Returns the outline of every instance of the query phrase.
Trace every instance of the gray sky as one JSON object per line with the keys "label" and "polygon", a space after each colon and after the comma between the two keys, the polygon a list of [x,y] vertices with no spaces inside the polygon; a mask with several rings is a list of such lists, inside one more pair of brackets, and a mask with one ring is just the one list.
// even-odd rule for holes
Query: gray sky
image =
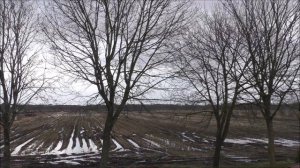
{"label": "gray sky", "polygon": [[[64,74],[59,71],[58,68],[52,65],[55,59],[54,55],[49,54],[49,49],[47,49],[47,46],[43,46],[42,52],[39,54],[46,59],[46,62],[51,62],[51,64],[47,65],[47,74],[46,72],[47,77],[51,78],[55,77],[55,81],[50,85],[55,89],[48,90],[47,96],[41,95],[42,99],[39,97],[32,101],[32,104],[77,104],[84,105],[88,103],[97,103],[94,101],[88,101],[97,94],[96,86],[92,85],[87,82],[80,80],[75,80],[71,77]],[[199,10],[206,10],[209,12],[216,6],[217,0],[197,0],[193,1]],[[146,94],[144,98],[155,99],[170,99],[171,93],[164,91],[155,89],[150,91]],[[36,0],[39,7],[40,12],[43,12],[44,6],[44,0]],[[168,84],[169,80],[168,82],[162,83],[158,86],[163,87],[168,87],[166,88],[173,87]],[[158,103],[173,103],[166,100],[166,102],[155,102]]]}

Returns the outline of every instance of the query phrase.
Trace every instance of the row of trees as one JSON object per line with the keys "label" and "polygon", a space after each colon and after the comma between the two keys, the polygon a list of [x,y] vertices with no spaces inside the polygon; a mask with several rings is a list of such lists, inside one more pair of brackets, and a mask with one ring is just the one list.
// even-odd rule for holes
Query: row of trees
{"label": "row of trees", "polygon": [[236,30],[228,15],[223,11],[218,11],[211,15],[205,15],[200,22],[193,28],[188,33],[183,35],[182,39],[177,43],[173,44],[173,49],[175,57],[175,64],[178,69],[178,77],[186,82],[191,88],[195,90],[195,93],[192,93],[193,97],[188,99],[197,103],[203,103],[208,102],[211,106],[213,115],[214,115],[217,125],[214,160],[214,167],[219,167],[220,153],[223,143],[228,133],[231,117],[240,94],[246,86],[246,83],[243,78],[250,64],[249,58],[244,57],[245,53],[243,50],[242,37]]}
{"label": "row of trees", "polygon": [[38,28],[35,24],[36,17],[31,3],[24,0],[17,1],[1,0],[0,3],[0,105],[1,103],[0,112],[0,125],[3,129],[4,147],[4,168],[10,167],[9,165],[11,153],[10,148],[10,129],[13,124],[16,115],[21,109],[19,105],[22,104],[27,104],[36,96],[44,90],[46,78],[43,73],[44,69],[42,63],[37,54],[38,52],[34,46],[37,42],[36,37],[38,32]]}
{"label": "row of trees", "polygon": [[[27,61],[34,61],[30,48],[37,37],[43,36],[50,49],[55,57],[56,67],[63,73],[76,79],[86,81],[97,88],[96,99],[105,104],[107,112],[103,136],[103,144],[101,156],[101,167],[107,167],[111,138],[111,132],[119,116],[128,101],[138,98],[157,85],[162,79],[153,77],[163,75],[156,72],[154,76],[152,71],[164,63],[167,56],[162,49],[166,47],[166,42],[178,34],[184,25],[186,8],[183,2],[172,2],[172,0],[118,0],[114,1],[108,0],[54,0],[44,1],[45,6],[43,10],[45,19],[40,22],[35,17],[33,6],[40,2],[28,0],[9,1],[1,0],[0,7],[1,18],[0,23],[1,28],[0,32],[2,43],[0,63],[1,69],[0,74],[1,82],[1,123],[4,129],[4,168],[10,168],[10,129],[16,114],[19,110],[17,104],[26,104],[33,97],[46,87],[39,85],[42,89],[38,89],[24,95],[20,92],[33,88],[31,78],[37,72],[32,69],[36,64],[27,63]],[[28,97],[28,101],[23,102],[19,100]],[[8,47],[19,47],[23,50],[14,49]]]}
{"label": "row of trees", "polygon": [[[33,79],[34,69],[36,64],[30,49],[36,37],[44,36],[60,68],[61,72],[74,78],[86,81],[97,88],[96,100],[106,105],[107,113],[103,135],[103,146],[101,156],[101,167],[107,167],[111,138],[111,132],[119,116],[128,101],[137,99],[166,79],[166,74],[160,72],[162,66],[171,62],[172,68],[176,73],[170,76],[176,76],[176,80],[184,80],[190,87],[196,91],[193,97],[193,102],[201,103],[207,102],[211,105],[217,125],[214,161],[214,167],[219,167],[220,154],[221,148],[228,133],[231,117],[236,104],[243,101],[254,101],[260,109],[266,121],[268,131],[270,164],[275,164],[273,120],[286,95],[292,92],[295,84],[299,81],[299,46],[299,2],[292,0],[268,0],[264,1],[246,0],[229,0],[220,2],[220,7],[214,10],[213,14],[201,14],[196,18],[191,16],[188,8],[189,2],[166,0],[117,0],[113,1],[105,0],[57,0],[45,1],[45,20],[40,24],[35,24],[32,12],[32,1],[27,0],[13,1],[1,0],[0,7],[1,18],[0,23],[1,44],[0,48],[1,124],[4,129],[4,154],[5,168],[10,168],[10,129],[17,111],[17,104],[25,104],[44,89],[44,80]],[[276,104],[278,109],[271,111],[271,104]]]}
{"label": "row of trees", "polygon": [[[291,0],[270,0],[262,1],[242,0],[236,1],[232,0],[228,0],[211,14],[205,14],[201,16],[196,25],[192,26],[190,30],[182,35],[178,42],[172,44],[172,49],[175,60],[174,64],[177,68],[178,77],[185,81],[195,92],[191,94],[189,100],[201,103],[206,102],[211,105],[217,125],[214,160],[214,167],[219,167],[220,155],[221,148],[228,133],[231,117],[236,104],[239,102],[254,102],[259,108],[265,120],[267,128],[268,146],[268,150],[270,165],[272,168],[275,163],[274,134],[273,125],[273,120],[287,94],[296,94],[299,87],[300,50],[299,45],[300,15],[300,10],[299,2]],[[275,109],[270,107],[275,104]]]}

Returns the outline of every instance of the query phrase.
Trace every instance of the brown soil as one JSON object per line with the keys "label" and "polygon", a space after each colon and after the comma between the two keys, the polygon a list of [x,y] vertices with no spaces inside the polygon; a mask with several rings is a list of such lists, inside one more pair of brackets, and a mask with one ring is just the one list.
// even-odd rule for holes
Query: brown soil
{"label": "brown soil", "polygon": [[[113,151],[117,146],[112,142],[110,166],[113,167],[211,167],[211,164],[214,146],[215,122],[209,120],[211,116],[200,114],[188,115],[189,111],[175,112],[161,112],[158,111],[145,113],[131,112],[120,117],[113,131],[112,137],[122,146],[125,151]],[[78,113],[56,112],[58,113],[45,113],[28,116],[19,115],[12,128],[12,132],[11,145],[12,151],[18,146],[31,139],[31,141],[22,147],[17,156],[13,156],[13,167],[80,167],[98,167],[100,160],[100,154],[96,153],[67,155],[41,155],[48,150],[53,150],[61,140],[62,142],[61,150],[67,148],[72,133],[78,138],[81,146],[85,140],[89,148],[88,139],[91,139],[97,146],[100,151],[101,145],[102,132],[105,119],[105,113],[98,113],[92,112],[82,113]],[[243,158],[249,159],[249,162],[262,162],[267,161],[267,151],[265,143],[238,144],[234,143],[225,143],[222,152],[222,159],[221,164],[225,167],[235,167],[244,162]],[[245,116],[235,116],[232,121],[228,137],[233,139],[246,137],[263,139],[266,138],[266,127],[263,119],[259,117],[251,121]],[[275,120],[276,139],[281,138],[299,141],[299,123],[296,117],[287,117]],[[276,146],[276,156],[278,161],[291,161],[295,160],[299,146],[293,147],[288,147],[278,144]],[[57,161],[62,160],[75,161],[81,165],[74,165]],[[128,141],[128,139],[134,141],[140,147],[137,147]],[[239,156],[241,159],[229,157],[230,156]],[[0,147],[2,144],[2,140],[0,136]],[[33,155],[27,155],[33,152],[37,153]]]}

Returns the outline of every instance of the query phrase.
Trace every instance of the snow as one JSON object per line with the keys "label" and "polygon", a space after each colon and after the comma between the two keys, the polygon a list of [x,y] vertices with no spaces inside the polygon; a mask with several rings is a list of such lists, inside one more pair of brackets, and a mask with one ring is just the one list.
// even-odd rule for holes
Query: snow
{"label": "snow", "polygon": [[55,165],[59,163],[64,163],[72,165],[80,165],[80,163],[74,161],[68,160],[60,160],[58,161],[52,161],[48,163],[52,164],[56,164]]}
{"label": "snow", "polygon": [[267,139],[263,139],[251,138],[244,138],[247,139],[251,141],[253,141],[253,143],[259,142],[260,143],[268,143],[268,140]]}
{"label": "snow", "polygon": [[228,143],[239,144],[243,145],[253,143],[253,141],[245,139],[231,139],[227,138],[227,140],[226,138],[224,142]]}
{"label": "snow", "polygon": [[[80,146],[79,138],[77,137],[75,140],[75,147],[73,144],[74,147],[73,148],[69,148],[69,149],[66,153],[70,154],[73,153],[77,154],[78,153],[84,153],[85,151],[84,152],[85,149]],[[69,143],[70,145],[70,142]]]}
{"label": "snow", "polygon": [[175,147],[175,143],[172,142],[172,144],[169,139],[160,139],[164,144],[169,145]]}
{"label": "snow", "polygon": [[[186,132],[182,132],[181,135],[186,139],[192,142],[195,142],[193,139],[187,136],[186,137]],[[185,141],[184,139],[183,141]]]}
{"label": "snow", "polygon": [[143,138],[143,140],[147,141],[150,145],[155,146],[159,148],[161,147],[161,146],[153,141],[149,140],[150,139]]}
{"label": "snow", "polygon": [[82,149],[83,147],[84,151],[88,151],[89,153],[90,150],[88,146],[87,147],[87,143],[85,139],[82,139]]}
{"label": "snow", "polygon": [[85,130],[82,126],[81,129],[80,134],[82,134],[86,131]]}
{"label": "snow", "polygon": [[82,139],[83,143],[81,147],[80,145],[80,142],[78,137],[75,138],[75,146],[74,144],[74,140],[73,142],[74,136],[75,129],[74,129],[72,134],[69,140],[69,142],[67,148],[62,151],[62,153],[64,153],[68,155],[73,154],[87,153],[90,152],[90,149],[89,149],[85,140],[86,139]]}
{"label": "snow", "polygon": [[202,149],[198,148],[196,148],[192,147],[191,150],[194,151],[202,151]]}
{"label": "snow", "polygon": [[48,153],[46,152],[48,154],[57,154],[55,155],[63,154],[63,151],[60,151],[63,143],[63,141],[59,141],[57,145],[53,150]]}
{"label": "snow", "polygon": [[157,139],[160,141],[160,144],[163,144],[167,146],[174,147],[175,148],[176,147],[176,143],[175,142],[168,139],[161,138],[157,137],[154,138]]}
{"label": "snow", "polygon": [[53,142],[47,149],[45,153],[49,153],[53,145]]}
{"label": "snow", "polygon": [[15,155],[16,155],[20,152],[21,148],[33,140],[33,138],[32,138],[28,140],[15,148],[13,152],[10,154]]}
{"label": "snow", "polygon": [[[59,141],[57,145],[53,150],[49,152],[51,145],[48,149],[45,154],[51,154],[58,155],[65,154],[69,155],[74,154],[78,154],[94,152],[98,152],[98,148],[96,144],[90,139],[88,140],[90,145],[89,148],[86,141],[83,137],[82,141],[82,145],[80,145],[80,141],[78,137],[74,138],[75,129],[76,128],[74,128],[70,137],[69,142],[68,140],[68,145],[65,149],[61,149],[62,145],[63,145],[63,141]],[[75,138],[75,142],[72,140]]]}
{"label": "snow", "polygon": [[116,147],[113,151],[127,151],[114,139],[112,139],[113,143],[117,146]]}
{"label": "snow", "polygon": [[96,162],[100,159],[100,155],[97,153],[86,153],[88,154],[74,155],[58,155],[57,158],[53,158],[51,161],[43,160],[45,161],[40,161],[40,163],[49,163],[55,165],[60,164],[58,163],[63,163],[71,165],[80,165],[82,161],[83,162]]}
{"label": "snow", "polygon": [[236,161],[245,162],[247,163],[256,161],[258,160],[253,160],[248,157],[240,156],[230,155],[226,155],[226,157],[230,158]]}
{"label": "snow", "polygon": [[90,139],[89,138],[89,143],[90,147],[89,148],[90,152],[98,152],[98,148],[96,144],[95,146],[95,143]]}
{"label": "snow", "polygon": [[[269,141],[265,138],[263,139],[251,138],[245,137],[247,138],[239,139],[231,139],[229,138],[225,139],[225,142],[229,143],[245,145],[248,144],[253,144],[260,143],[267,144],[268,142]],[[289,139],[279,138],[274,141],[276,145],[279,145],[287,147],[295,147],[300,146],[300,141],[290,140]]]}
{"label": "snow", "polygon": [[288,147],[300,146],[300,141],[298,141],[290,140],[281,138],[276,140],[275,139],[275,144],[278,144],[283,146]]}
{"label": "snow", "polygon": [[135,148],[140,148],[140,146],[132,140],[131,139],[127,139],[129,143],[130,142]]}
{"label": "snow", "polygon": [[32,151],[30,154],[30,155],[34,155],[39,154],[39,149],[43,146],[44,142],[43,142],[34,150],[36,151]]}
{"label": "snow", "polygon": [[205,143],[209,143],[209,141],[203,138],[202,141]]}
{"label": "snow", "polygon": [[37,146],[36,142],[33,142],[33,143],[26,148],[26,149],[21,152],[21,155],[26,155],[24,154],[29,153],[30,150],[32,152],[28,155],[32,155],[36,153],[36,152],[33,151],[34,149],[37,150],[36,144]]}
{"label": "snow", "polygon": [[56,153],[54,152],[59,152],[60,148],[61,149],[63,142],[64,141],[59,141],[57,145],[51,152]]}
{"label": "snow", "polygon": [[190,151],[202,151],[202,149],[193,147],[187,146],[187,150]]}

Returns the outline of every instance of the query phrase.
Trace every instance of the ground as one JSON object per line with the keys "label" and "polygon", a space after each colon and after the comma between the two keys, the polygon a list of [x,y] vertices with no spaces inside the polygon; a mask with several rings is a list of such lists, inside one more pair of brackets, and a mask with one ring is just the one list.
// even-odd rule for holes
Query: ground
{"label": "ground", "polygon": [[[169,111],[156,111],[152,112],[131,112],[121,115],[112,133],[112,141],[110,167],[211,167],[214,146],[215,122],[211,120],[209,115],[201,113],[192,113],[189,111],[181,111],[177,112]],[[87,112],[62,112],[36,113],[19,115],[12,128],[11,146],[13,158],[12,164],[14,168],[23,167],[98,167],[100,160],[100,153],[102,141],[102,132],[104,125],[105,117],[105,113]],[[236,115],[232,119],[229,135],[223,147],[221,163],[222,167],[265,167],[267,164],[267,150],[266,127],[263,119],[258,116],[254,118],[246,115]],[[274,122],[276,139],[276,158],[278,161],[278,167],[287,167],[295,165],[300,143],[299,138],[299,120],[293,115],[286,116],[282,115],[278,115]],[[4,140],[0,138],[0,151]]]}

